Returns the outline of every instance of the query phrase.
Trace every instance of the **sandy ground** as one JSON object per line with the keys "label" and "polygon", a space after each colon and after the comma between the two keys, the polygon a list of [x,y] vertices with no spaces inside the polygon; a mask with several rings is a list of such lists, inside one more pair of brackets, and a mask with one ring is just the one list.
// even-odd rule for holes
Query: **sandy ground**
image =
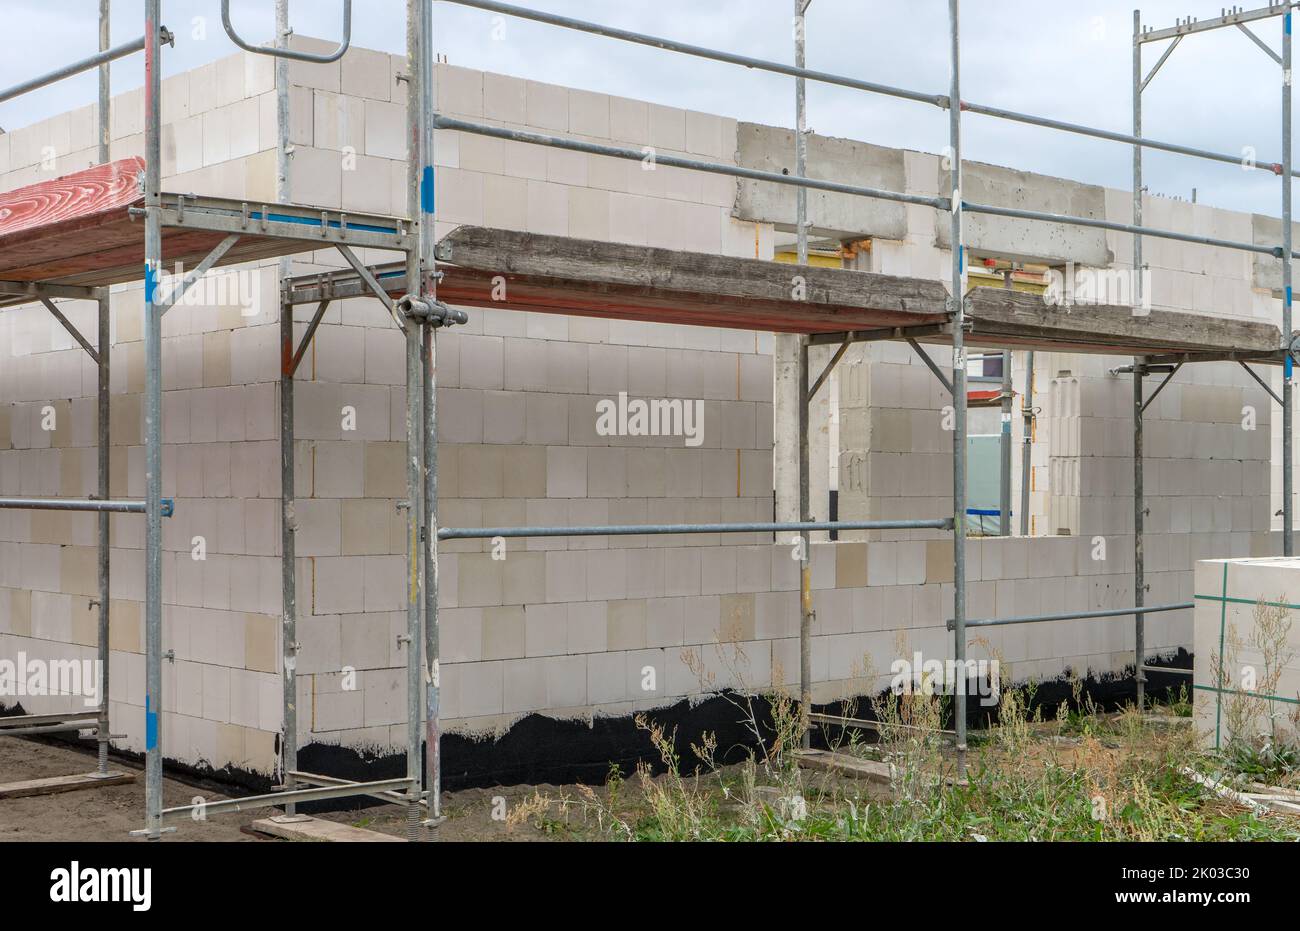
{"label": "sandy ground", "polygon": [[[143,827],[144,794],[142,765],[114,758],[111,769],[137,773],[136,782],[46,796],[0,800],[0,841],[122,841],[131,839],[129,832]],[[555,799],[563,790],[549,786],[472,790],[444,795],[444,812],[448,817],[440,832],[440,839],[458,841],[519,841],[561,839],[558,835],[537,830],[531,824],[503,822],[494,818],[494,812],[509,811],[536,791]],[[20,739],[4,739],[0,741],[0,783],[92,772],[95,768],[93,745],[86,750]],[[269,809],[216,816],[204,822],[184,821],[166,840],[224,842],[256,842],[260,839],[240,830],[256,819],[280,814],[277,809]],[[393,805],[377,806],[317,816],[405,838],[406,808]],[[211,800],[227,797],[213,791],[211,786],[198,786],[171,779],[164,779],[164,806],[192,804],[196,797]]]}

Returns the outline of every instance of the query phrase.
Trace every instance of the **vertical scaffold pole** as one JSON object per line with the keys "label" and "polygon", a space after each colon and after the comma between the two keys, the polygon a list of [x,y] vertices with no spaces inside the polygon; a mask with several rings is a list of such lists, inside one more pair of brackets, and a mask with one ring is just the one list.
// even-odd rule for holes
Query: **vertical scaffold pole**
{"label": "vertical scaffold pole", "polygon": [[161,308],[156,302],[162,258],[161,211],[161,148],[160,105],[161,83],[161,0],[145,0],[145,196],[144,339],[145,373],[146,559],[145,588],[146,679],[145,714],[146,780],[146,830],[150,841],[160,840],[162,831],[162,578],[161,567],[162,471]]}
{"label": "vertical scaffold pole", "polygon": [[[423,419],[422,389],[423,349],[420,326],[413,317],[403,321],[406,350],[407,573],[407,631],[404,639],[407,655],[407,776],[410,781],[407,797],[408,839],[413,842],[420,840],[420,801],[424,765],[421,758],[423,728],[421,720],[422,651],[424,641],[421,623],[422,597],[421,575],[423,568],[421,544],[423,470]],[[420,189],[422,185],[420,119],[421,99],[419,90],[426,65],[421,27],[422,7],[429,5],[428,0],[408,0],[407,10],[408,68],[408,105],[407,109],[409,216],[420,216]],[[418,293],[421,269],[418,250],[407,250],[408,291]]]}
{"label": "vertical scaffold pole", "polygon": [[[97,774],[107,776],[109,743],[111,738],[109,687],[110,649],[110,541],[111,515],[105,511],[97,516],[98,558],[98,646],[100,705],[97,727],[98,753]],[[110,430],[110,307],[109,289],[102,289],[97,299],[98,334],[97,341],[97,417],[98,439],[97,462],[97,494],[102,501],[110,498],[111,435]],[[107,164],[111,159],[111,65],[106,63],[99,68],[98,163]],[[101,51],[107,51],[111,42],[111,0],[99,0],[99,43]]]}
{"label": "vertical scaffold pole", "polygon": [[[298,738],[296,666],[298,647],[296,631],[296,545],[295,398],[293,360],[295,352],[293,309],[284,291],[291,269],[291,259],[280,261],[279,305],[281,350],[280,415],[282,582],[282,621],[281,628],[283,729],[281,761],[283,785],[292,790],[296,783]],[[279,56],[275,60],[277,118],[277,167],[276,190],[278,203],[288,203],[290,194],[288,136],[289,125],[288,60]],[[288,0],[276,0],[276,41],[279,48],[287,48],[289,39]],[[291,817],[296,814],[296,804],[287,803],[284,812]]]}
{"label": "vertical scaffold pole", "polygon": [[[1143,606],[1145,590],[1144,571],[1144,521],[1145,513],[1144,488],[1143,411],[1143,371],[1141,359],[1135,357],[1133,374],[1134,418],[1134,447],[1133,452],[1134,488],[1134,603],[1137,608]],[[1143,78],[1141,30],[1141,11],[1135,9],[1133,24],[1132,77],[1132,102],[1133,136],[1141,137]],[[1144,614],[1136,614],[1134,618],[1135,644],[1135,683],[1138,713],[1143,711],[1145,695],[1144,651]],[[1143,218],[1143,148],[1135,144],[1133,148],[1133,177],[1132,210],[1134,226],[1140,226]],[[1131,291],[1136,307],[1143,300],[1143,240],[1141,234],[1133,234],[1133,281]]]}
{"label": "vertical scaffold pole", "polygon": [[1293,360],[1289,352],[1292,335],[1293,274],[1292,185],[1292,12],[1289,5],[1283,17],[1282,65],[1283,75],[1282,98],[1282,239],[1283,252],[1282,273],[1283,293],[1282,330],[1283,349],[1287,351],[1282,389],[1283,497],[1283,556],[1293,556],[1294,485],[1293,412]]}
{"label": "vertical scaffold pole", "polygon": [[[438,545],[437,424],[437,347],[436,328],[432,320],[426,320],[423,329],[424,474],[425,578],[425,631],[423,672],[425,691],[425,785],[428,796],[428,817],[429,839],[435,840],[441,819],[440,692],[440,647],[438,605],[439,589]],[[420,194],[419,259],[419,289],[422,297],[431,307],[436,300],[435,217],[434,135],[432,119],[433,99],[433,33],[431,4],[422,1],[419,5],[419,49],[418,126],[420,141],[419,175]]]}
{"label": "vertical scaffold pole", "polygon": [[951,210],[953,369],[953,406],[954,614],[954,651],[958,674],[954,690],[954,701],[958,778],[964,777],[967,735],[966,618],[965,564],[967,491],[966,472],[967,387],[966,352],[964,343],[966,272],[963,237],[960,68],[960,21],[959,0],[949,0],[951,74],[949,112],[951,175]]}
{"label": "vertical scaffold pole", "polygon": [[[1134,605],[1139,608],[1144,606],[1145,586],[1144,535],[1145,511],[1144,474],[1144,394],[1143,381],[1146,371],[1140,358],[1135,358],[1133,368],[1133,452],[1134,488]],[[1143,669],[1145,653],[1145,641],[1144,614],[1138,613],[1135,617],[1135,674],[1137,707],[1140,714],[1144,710],[1146,676]]]}
{"label": "vertical scaffold pole", "polygon": [[[811,660],[813,612],[812,608],[810,534],[805,530],[799,533],[800,559],[800,704],[802,744],[805,749],[811,746],[812,666]],[[798,389],[799,521],[810,521],[810,462],[809,439],[810,420],[809,373],[808,369],[809,349],[807,336],[799,336],[797,370]],[[796,78],[796,123],[795,132],[796,176],[806,176],[807,157],[806,84],[804,78]],[[800,186],[796,191],[797,262],[801,267],[808,264],[807,190]],[[811,0],[794,0],[795,65],[800,68],[805,67],[806,53],[805,14]]]}

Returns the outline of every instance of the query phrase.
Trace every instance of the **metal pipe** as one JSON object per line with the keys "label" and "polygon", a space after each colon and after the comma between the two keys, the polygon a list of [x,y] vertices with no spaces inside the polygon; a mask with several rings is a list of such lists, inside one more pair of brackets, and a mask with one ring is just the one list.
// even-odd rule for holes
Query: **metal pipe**
{"label": "metal pipe", "polygon": [[104,51],[44,75],[0,91],[0,104],[22,95],[96,68],[145,49],[147,36]]}
{"label": "metal pipe", "polygon": [[230,16],[230,0],[222,0],[221,8],[222,24],[228,36],[239,48],[250,53],[273,56],[279,59],[290,59],[298,61],[321,64],[329,64],[340,60],[349,49],[351,44],[352,6],[351,0],[343,0],[343,35],[340,43],[335,50],[327,54],[317,54],[291,50],[277,42],[274,48],[252,45],[242,38],[234,28]]}
{"label": "metal pipe", "polygon": [[[98,109],[98,163],[107,164],[111,159],[111,64],[106,61],[99,66]],[[101,53],[109,51],[111,40],[111,0],[99,0],[99,46]]]}
{"label": "metal pipe", "polygon": [[97,725],[92,721],[82,724],[64,724],[18,728],[7,730],[0,730],[0,737],[25,737],[75,732],[85,730],[95,729]]}
{"label": "metal pipe", "polygon": [[809,432],[810,426],[810,402],[808,378],[808,364],[809,348],[807,338],[800,336],[796,372],[798,395],[799,514],[802,527],[799,534],[800,580],[800,705],[802,744],[805,749],[811,746],[812,676],[812,627],[814,619],[811,574],[811,537],[806,525],[811,521]]}
{"label": "metal pipe", "polygon": [[949,530],[953,528],[953,520],[944,518],[919,520],[882,520],[819,522],[754,522],[703,524],[673,524],[509,527],[483,528],[439,528],[436,535],[438,540],[512,538],[534,538],[572,536],[617,536],[695,534],[812,532],[823,531],[927,529]]}
{"label": "metal pipe", "polygon": [[15,716],[8,716],[0,717],[0,734],[10,733],[6,728],[13,728],[56,723],[62,724],[82,722],[91,723],[97,720],[97,711],[88,711],[81,714],[62,712]]}
{"label": "metal pipe", "polygon": [[[1143,78],[1139,69],[1138,76],[1139,81],[1138,86],[1140,90],[1144,91],[1179,45],[1184,37],[1178,36],[1164,51],[1149,73]],[[1135,47],[1140,49],[1140,43],[1135,41]],[[1140,133],[1135,131],[1134,135],[1139,137]],[[1140,15],[1140,10],[1134,13]],[[1138,33],[1135,32],[1135,40]]]}
{"label": "metal pipe", "polygon": [[1001,398],[1000,466],[999,509],[999,536],[1011,536],[1011,479],[1012,445],[1011,429],[1012,405],[1014,394],[1012,382],[1012,354],[1008,349],[1001,353],[1003,372]]}
{"label": "metal pipe", "polygon": [[[294,376],[302,354],[309,345],[320,315],[316,317],[305,335],[301,351],[294,352],[293,306],[285,300],[285,288],[292,272],[291,258],[280,259],[279,318],[281,349],[280,406],[280,430],[282,578],[282,706],[281,779],[290,790],[294,789],[298,743],[296,664],[299,647],[296,634],[296,560],[295,387]],[[288,60],[282,57],[275,60],[277,136],[277,171],[276,184],[277,204],[288,203],[290,191],[289,132],[290,126]],[[288,0],[276,0],[276,47],[287,48],[289,39]],[[296,815],[296,805],[291,801],[285,805],[286,816]]]}
{"label": "metal pipe", "polygon": [[162,270],[161,201],[161,0],[145,0],[145,166],[144,178],[145,222],[144,317],[146,522],[145,625],[146,657],[145,680],[146,830],[151,842],[162,839],[162,752],[161,729],[163,701],[162,688],[162,429],[161,309],[158,303],[158,286]]}
{"label": "metal pipe", "polygon": [[[811,747],[812,670],[812,624],[813,620],[810,551],[811,539],[807,530],[801,530],[798,541],[800,561],[800,716],[801,745],[806,749]],[[795,336],[797,343],[796,375],[798,396],[799,518],[801,522],[810,521],[810,459],[809,438],[811,393],[809,389],[809,345],[806,336]],[[795,149],[796,177],[802,179],[807,177],[807,155],[806,80],[800,76],[795,78]],[[801,268],[808,265],[807,187],[796,187],[796,236],[797,262]],[[794,16],[795,66],[802,70],[806,63],[805,15],[807,4],[804,0],[794,0]]]}
{"label": "metal pipe", "polygon": [[[422,347],[419,327],[411,321],[405,334],[406,347],[407,539],[407,629],[405,637],[407,676],[407,748],[408,806],[418,806],[422,785],[420,698],[422,679],[421,673],[423,638],[421,624],[422,599],[421,574],[423,568],[421,542],[423,466],[422,419]],[[408,840],[416,841],[420,838],[411,824],[408,830]]]}
{"label": "metal pipe", "polygon": [[[966,620],[965,627],[979,627],[1000,626],[1030,623],[1104,618],[1113,617],[1127,617],[1138,614],[1148,614],[1195,608],[1194,602],[1181,603],[1152,606],[1140,606],[1092,611],[1044,615],[1019,616],[1010,618]],[[950,620],[946,624],[952,630],[954,621]]]}
{"label": "metal pipe", "polygon": [[1266,382],[1244,361],[1239,361],[1239,364],[1251,377],[1276,403],[1281,404],[1281,399],[1279,395],[1273,391],[1272,387]]}
{"label": "metal pipe", "polygon": [[[426,825],[429,839],[437,840],[441,815],[440,690],[440,661],[438,528],[437,367],[437,325],[431,317],[422,325],[423,351],[424,456],[425,598],[423,679],[425,696],[424,709],[425,784],[429,815]],[[420,0],[413,0],[412,6],[418,7],[418,106],[419,160],[410,169],[413,191],[417,183],[416,166],[420,188],[419,264],[418,289],[422,299],[432,306],[437,302],[437,284],[435,218],[435,142],[432,115],[435,102],[434,83],[432,4]]]}
{"label": "metal pipe", "polygon": [[[951,281],[953,360],[953,403],[954,407],[953,458],[954,582],[954,655],[957,663],[964,664],[966,653],[966,566],[965,562],[967,505],[966,451],[967,391],[966,350],[964,345],[966,274],[963,232],[961,113],[960,107],[949,107],[949,157],[951,161]],[[949,0],[950,52],[950,100],[960,101],[960,19],[959,0]],[[958,779],[965,776],[967,741],[967,713],[966,686],[955,689],[954,706]]]}
{"label": "metal pipe", "polygon": [[1141,37],[1141,42],[1153,42],[1195,33],[1217,29],[1239,24],[1273,17],[1281,13],[1281,3],[1270,2],[1269,6],[1251,11],[1234,10],[1217,17],[1202,20],[1189,18],[1176,26],[1158,30],[1150,30]]}
{"label": "metal pipe", "polygon": [[388,779],[376,781],[304,788],[231,799],[217,800],[170,808],[161,811],[160,816],[165,820],[193,817],[196,812],[206,816],[245,811],[290,804],[294,802],[317,801],[375,794],[402,787],[403,779]]}
{"label": "metal pipe", "polygon": [[[110,539],[111,521],[109,512],[100,512],[97,520],[98,650],[101,702],[98,721],[98,771],[102,776],[108,773],[108,754],[111,731],[109,709],[111,620],[110,615],[111,572]],[[111,346],[110,327],[111,305],[108,290],[103,290],[97,298],[98,333],[97,338],[97,498],[104,501],[110,498],[111,446],[110,386],[111,382]],[[99,67],[98,162],[106,165],[111,159],[111,66],[106,62]],[[111,0],[99,0],[99,38],[101,52],[109,49],[111,38]]]}
{"label": "metal pipe", "polygon": [[[1282,281],[1283,287],[1282,330],[1282,349],[1288,351],[1292,337],[1293,266],[1292,191],[1292,10],[1288,2],[1283,20],[1282,57],[1282,144],[1283,172],[1282,195]],[[1294,358],[1287,352],[1284,363],[1282,392],[1283,556],[1294,556],[1294,519],[1293,376]]]}
{"label": "metal pipe", "polygon": [[[795,165],[797,178],[807,178],[807,139],[806,82],[804,77],[798,76],[795,81],[796,118],[795,125]],[[799,186],[796,190],[797,261],[800,266],[808,265],[808,243],[807,188]],[[806,62],[806,48],[805,13],[810,0],[793,0],[794,12],[795,65],[799,70],[804,69]]]}
{"label": "metal pipe", "polygon": [[[66,511],[79,511],[83,512],[147,514],[147,502],[141,501],[82,499],[1,498],[0,509]],[[171,517],[174,512],[174,503],[172,499],[162,499],[162,517]]]}
{"label": "metal pipe", "polygon": [[[110,651],[111,561],[110,533],[111,527],[110,511],[100,511],[97,521],[97,550],[98,624],[97,637],[100,678],[99,684],[101,701],[98,734],[98,773],[108,773],[108,752],[111,733],[109,708]],[[110,390],[111,378],[110,300],[106,291],[97,301],[98,330],[97,393],[98,446],[97,451],[97,493],[99,500],[107,502],[110,496],[111,450]]]}
{"label": "metal pipe", "polygon": [[[903,193],[758,170],[721,163],[710,162],[655,152],[652,158],[656,164],[792,186],[932,207],[943,210],[948,209],[946,199]],[[628,160],[644,162],[651,157],[643,150],[621,148],[551,135],[472,122],[434,113],[433,122],[434,128],[551,147]]]}
{"label": "metal pipe", "polygon": [[[517,17],[573,30],[762,71],[948,108],[955,97],[919,92],[829,73],[810,70],[679,42],[672,40],[489,0],[446,0],[451,3]],[[959,108],[968,112],[1120,143],[1133,144],[1183,155],[1237,165],[1243,165],[1240,154],[1220,153],[1195,147],[1149,139],[1139,139],[1126,134],[961,100]],[[1275,163],[1256,163],[1250,167],[1277,173],[1282,169]]]}
{"label": "metal pipe", "polygon": [[1020,512],[1020,535],[1027,538],[1030,534],[1030,495],[1032,483],[1032,447],[1034,420],[1033,405],[1035,352],[1031,350],[1027,352],[1026,383],[1022,404],[1023,426],[1021,474]]}
{"label": "metal pipe", "polygon": [[1276,256],[1284,254],[1278,247],[1220,239],[1092,218],[1050,213],[966,202],[961,209],[972,213],[1065,224],[1132,234],[1149,236],[1196,244]]}
{"label": "metal pipe", "polygon": [[[1139,610],[1144,606],[1145,589],[1144,536],[1145,504],[1144,481],[1144,417],[1143,380],[1145,376],[1139,361],[1135,359],[1133,375],[1133,453],[1134,489],[1134,603]],[[1146,679],[1142,667],[1145,651],[1145,638],[1144,615],[1140,610],[1134,614],[1135,636],[1135,675],[1137,708],[1140,713],[1144,709]]]}
{"label": "metal pipe", "polygon": [[811,80],[815,82],[887,95],[943,107],[947,107],[947,97],[913,91],[825,72],[814,71],[773,61],[759,59],[645,34],[491,0],[448,0],[455,4],[516,17],[559,27],[725,63],[738,65],[749,69]]}
{"label": "metal pipe", "polygon": [[[1140,358],[1133,358],[1133,420],[1134,441],[1133,456],[1134,482],[1134,584],[1135,606],[1141,608],[1144,602],[1144,510],[1143,415],[1144,411],[1143,388],[1144,369]],[[1141,145],[1134,144],[1132,155],[1133,185],[1132,195],[1133,239],[1133,282],[1131,290],[1138,306],[1143,296],[1143,242],[1140,230],[1143,220],[1143,154]],[[1143,76],[1141,11],[1133,10],[1132,80],[1132,107],[1133,135],[1140,138],[1142,131],[1142,97],[1147,81]],[[1143,707],[1145,680],[1141,666],[1144,635],[1144,614],[1134,613],[1136,669],[1135,684],[1139,711]],[[1176,39],[1175,45],[1166,50],[1152,72],[1152,77],[1178,44]]]}

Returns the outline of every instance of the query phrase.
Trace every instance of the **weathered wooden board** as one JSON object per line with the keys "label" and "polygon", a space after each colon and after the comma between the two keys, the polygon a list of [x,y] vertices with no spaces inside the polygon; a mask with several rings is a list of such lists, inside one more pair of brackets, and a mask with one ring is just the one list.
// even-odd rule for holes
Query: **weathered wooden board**
{"label": "weathered wooden board", "polygon": [[[832,332],[941,322],[946,316],[946,292],[941,282],[817,267],[800,268],[775,262],[475,227],[459,227],[438,244],[438,259],[450,264],[439,287],[439,297],[449,303],[470,306],[501,307],[601,317],[790,332]],[[504,299],[493,287],[504,280]]]}
{"label": "weathered wooden board", "polygon": [[315,842],[405,842],[401,838],[322,819],[310,818],[289,821],[277,818],[255,820],[249,827],[256,832],[287,840]]}
{"label": "weathered wooden board", "polygon": [[1226,319],[1209,314],[1153,310],[1139,317],[1127,306],[1077,304],[1063,307],[1049,304],[1040,295],[983,287],[972,290],[969,300],[969,317],[972,323],[971,341],[978,344],[1023,345],[1082,352],[1139,354],[1186,352],[1219,352],[1268,353],[1281,346],[1280,330],[1269,323]]}
{"label": "weathered wooden board", "polygon": [[795,755],[798,767],[812,770],[831,773],[849,778],[862,779],[886,785],[891,783],[890,765],[882,762],[867,760],[845,754],[821,750],[798,750]]}
{"label": "weathered wooden board", "polygon": [[0,785],[0,800],[49,795],[130,783],[135,780],[135,774],[118,772],[103,777],[91,774],[83,774],[36,779]]}

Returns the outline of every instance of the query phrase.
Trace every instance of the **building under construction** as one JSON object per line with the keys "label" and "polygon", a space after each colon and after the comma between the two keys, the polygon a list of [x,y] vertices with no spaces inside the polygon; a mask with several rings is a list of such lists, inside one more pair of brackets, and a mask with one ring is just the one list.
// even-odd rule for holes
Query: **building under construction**
{"label": "building under construction", "polygon": [[[0,695],[0,735],[92,732],[101,743],[100,771],[77,779],[87,787],[113,772],[110,749],[146,757],[145,833],[191,812],[161,805],[163,762],[270,785],[284,804],[363,795],[409,806],[413,835],[438,825],[438,784],[521,782],[604,768],[612,742],[591,727],[725,690],[790,689],[813,724],[835,724],[837,703],[886,690],[898,657],[1003,661],[1016,681],[1115,675],[1132,696],[1184,682],[1215,690],[1194,649],[1195,562],[1292,553],[1290,82],[1277,161],[1252,167],[1284,177],[1278,219],[960,160],[963,111],[1107,139],[1133,149],[1137,192],[1144,148],[1233,163],[1240,158],[1141,135],[1141,92],[1162,64],[1141,53],[1219,27],[1284,29],[1279,74],[1291,72],[1290,4],[1152,31],[1134,22],[1134,129],[1123,134],[980,105],[961,97],[957,0],[951,0],[952,84],[925,94],[806,69],[744,57],[483,0],[458,4],[793,77],[791,130],[434,62],[430,3],[410,0],[407,56],[292,36],[282,2],[277,42],[256,46],[229,22],[232,55],[164,80],[158,64],[172,41],[161,0],[147,0],[143,37],[79,65],[105,73],[100,102],[0,136],[0,660],[104,661],[106,692],[94,707],[53,694]],[[931,154],[807,132],[802,87],[813,80],[949,111],[949,154]],[[145,86],[109,96],[107,63],[144,53]],[[565,749],[508,742],[523,723],[568,722]],[[950,728],[960,755],[973,712],[959,690]]]}

